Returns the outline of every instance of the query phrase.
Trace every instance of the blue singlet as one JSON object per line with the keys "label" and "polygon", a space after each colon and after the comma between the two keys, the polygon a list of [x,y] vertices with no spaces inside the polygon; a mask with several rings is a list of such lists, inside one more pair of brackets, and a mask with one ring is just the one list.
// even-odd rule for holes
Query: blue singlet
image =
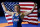
{"label": "blue singlet", "polygon": [[[22,27],[21,24],[22,20],[21,19],[20,14],[17,16],[15,16],[16,12],[13,16],[13,27]],[[18,22],[18,20],[19,20],[19,21]]]}

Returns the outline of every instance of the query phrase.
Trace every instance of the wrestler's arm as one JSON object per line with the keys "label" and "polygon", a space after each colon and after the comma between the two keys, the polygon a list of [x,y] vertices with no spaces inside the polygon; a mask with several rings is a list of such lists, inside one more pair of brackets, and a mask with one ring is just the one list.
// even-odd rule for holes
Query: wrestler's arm
{"label": "wrestler's arm", "polygon": [[36,7],[36,3],[35,2],[33,9],[29,12],[27,12],[21,13],[22,20],[24,17],[25,16],[26,16],[30,14],[35,8]]}
{"label": "wrestler's arm", "polygon": [[1,4],[4,11],[9,14],[13,14],[15,12],[12,12],[8,11],[3,2]]}
{"label": "wrestler's arm", "polygon": [[30,10],[32,11],[26,12],[24,12],[23,15],[26,16],[33,12],[34,8],[35,10],[36,4],[37,3],[34,3],[34,7]]}

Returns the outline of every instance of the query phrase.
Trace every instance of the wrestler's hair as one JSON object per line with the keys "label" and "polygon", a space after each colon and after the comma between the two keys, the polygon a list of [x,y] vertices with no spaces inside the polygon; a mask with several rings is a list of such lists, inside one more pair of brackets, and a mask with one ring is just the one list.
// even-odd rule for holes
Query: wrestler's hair
{"label": "wrestler's hair", "polygon": [[20,6],[17,4],[15,5],[14,4],[14,8],[16,6],[18,6],[20,10]]}
{"label": "wrestler's hair", "polygon": [[[14,4],[14,8],[16,6],[18,6],[20,10],[20,6],[17,4],[15,5]],[[14,10],[15,12],[15,9]]]}

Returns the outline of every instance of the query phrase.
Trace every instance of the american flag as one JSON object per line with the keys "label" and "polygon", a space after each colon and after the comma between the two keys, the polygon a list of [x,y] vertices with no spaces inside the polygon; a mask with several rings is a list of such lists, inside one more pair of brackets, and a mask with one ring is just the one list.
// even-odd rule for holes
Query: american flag
{"label": "american flag", "polygon": [[[14,6],[15,4],[19,4],[21,8],[20,11],[23,12],[27,11],[26,12],[28,11],[29,13],[30,11],[33,7],[34,6],[34,2],[4,2],[5,5],[9,12],[11,8],[13,12],[14,10]],[[37,10],[37,6],[36,6],[33,12],[27,16],[24,16],[23,22],[24,21],[25,22],[26,21],[31,24],[38,24],[38,19],[37,12],[38,14]],[[7,14],[6,12],[5,15],[5,16],[8,23],[9,24],[13,23],[12,18],[12,16]]]}

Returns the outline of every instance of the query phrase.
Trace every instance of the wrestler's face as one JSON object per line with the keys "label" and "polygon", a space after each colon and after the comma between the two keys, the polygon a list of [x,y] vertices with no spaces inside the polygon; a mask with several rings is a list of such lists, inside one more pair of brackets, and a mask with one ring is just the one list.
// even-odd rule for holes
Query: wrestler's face
{"label": "wrestler's face", "polygon": [[14,7],[14,8],[16,12],[20,11],[20,8],[17,6]]}

